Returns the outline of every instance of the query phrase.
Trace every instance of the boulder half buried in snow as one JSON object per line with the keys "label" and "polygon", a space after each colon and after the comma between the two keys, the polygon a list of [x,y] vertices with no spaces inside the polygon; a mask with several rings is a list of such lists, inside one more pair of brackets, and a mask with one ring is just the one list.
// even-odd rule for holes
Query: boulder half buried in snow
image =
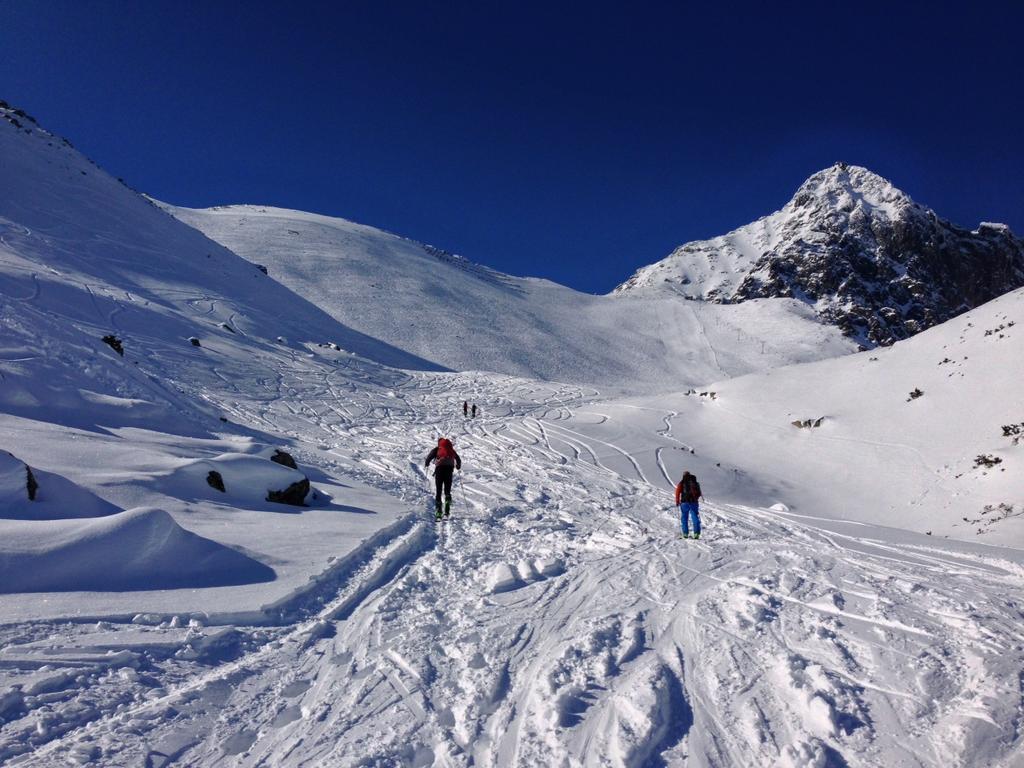
{"label": "boulder half buried in snow", "polygon": [[166,511],[154,508],[137,508],[99,519],[86,520],[4,521],[0,540],[0,593],[59,591],[123,591],[224,586],[270,581],[276,577],[273,569],[246,555],[181,528]]}
{"label": "boulder half buried in snow", "polygon": [[[181,495],[182,491],[209,497],[211,488],[216,488],[218,497],[222,493],[234,501],[257,506],[268,501],[302,507],[310,491],[309,480],[299,471],[267,458],[246,454],[228,453],[209,459],[201,459],[188,462],[171,473],[165,483],[167,491],[174,495]],[[215,485],[209,481],[214,476],[220,483]]]}
{"label": "boulder half buried in snow", "polygon": [[38,484],[30,468],[7,451],[0,451],[0,505],[6,506],[10,503],[21,501],[34,501],[38,490]]}
{"label": "boulder half buried in snow", "polygon": [[309,494],[310,486],[308,479],[304,477],[293,483],[283,490],[277,491],[272,490],[268,491],[267,500],[273,502],[287,504],[295,506],[304,506],[306,497]]}
{"label": "boulder half buried in snow", "polygon": [[280,449],[275,448],[273,454],[269,456],[270,460],[283,466],[289,467],[297,470],[298,468],[294,458],[288,453]]}
{"label": "boulder half buried in snow", "polygon": [[[29,520],[48,520],[99,517],[117,513],[121,510],[62,476],[32,468],[8,452],[0,450],[0,519]],[[0,538],[4,528],[0,527]]]}

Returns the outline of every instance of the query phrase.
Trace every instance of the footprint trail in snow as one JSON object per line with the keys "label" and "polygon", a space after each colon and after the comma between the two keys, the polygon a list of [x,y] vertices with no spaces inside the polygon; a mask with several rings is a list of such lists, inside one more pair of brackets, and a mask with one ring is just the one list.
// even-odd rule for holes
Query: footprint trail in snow
{"label": "footprint trail in snow", "polygon": [[[291,436],[307,447],[304,462],[330,464],[403,499],[423,514],[374,552],[346,583],[292,626],[249,631],[257,641],[234,661],[186,670],[11,762],[52,765],[98,752],[109,764],[142,765],[741,766],[973,765],[1021,759],[1022,569],[1007,561],[943,549],[937,542],[892,543],[868,525],[858,537],[829,532],[790,514],[727,504],[703,504],[704,540],[681,541],[666,479],[678,472],[671,449],[687,436],[671,434],[671,412],[663,413],[662,448],[643,456],[617,444],[615,420],[600,413],[599,392],[485,374],[384,374],[351,360],[342,373],[312,378],[300,358],[263,385],[265,399],[244,396],[225,404],[240,419]],[[428,518],[433,490],[420,462],[440,433],[453,437],[466,469],[455,485],[453,519],[438,525]],[[463,419],[460,404],[467,398],[484,409],[477,419]]]}

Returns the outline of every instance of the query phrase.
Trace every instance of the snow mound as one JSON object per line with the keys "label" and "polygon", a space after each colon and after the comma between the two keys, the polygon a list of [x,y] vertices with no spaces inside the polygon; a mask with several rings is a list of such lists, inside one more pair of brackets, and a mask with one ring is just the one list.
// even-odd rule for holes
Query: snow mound
{"label": "snow mound", "polygon": [[167,512],[160,509],[141,507],[98,519],[85,521],[21,521],[4,523],[4,536],[0,540],[0,592],[91,591],[117,591],[186,588],[233,585],[274,580],[275,574],[271,568],[247,556],[181,528]]}
{"label": "snow mound", "polygon": [[35,489],[30,487],[35,483],[30,469],[11,454],[6,452],[0,452],[0,501],[5,509],[11,504],[23,500],[28,500],[30,496],[35,496]]}
{"label": "snow mound", "polygon": [[111,515],[120,511],[117,507],[101,499],[92,493],[59,475],[31,468],[8,452],[0,451],[0,519],[25,520],[52,520],[70,518],[90,518]]}
{"label": "snow mound", "polygon": [[[182,498],[190,496],[218,499],[230,499],[232,504],[260,505],[273,500],[269,496],[295,488],[296,500],[301,503],[309,494],[309,480],[300,472],[263,457],[236,453],[226,453],[213,458],[192,460],[172,471],[162,484],[174,495]],[[219,476],[223,490],[215,487]]]}
{"label": "snow mound", "polygon": [[559,576],[565,572],[565,566],[561,560],[553,558],[541,558],[537,559],[523,559],[514,564],[503,562],[496,563],[492,565],[486,579],[488,592],[492,594],[513,591],[538,581]]}

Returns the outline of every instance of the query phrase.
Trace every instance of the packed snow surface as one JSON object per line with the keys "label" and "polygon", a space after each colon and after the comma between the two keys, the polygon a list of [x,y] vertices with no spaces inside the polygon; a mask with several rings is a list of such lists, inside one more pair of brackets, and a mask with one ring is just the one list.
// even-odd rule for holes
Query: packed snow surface
{"label": "packed snow surface", "polygon": [[[13,764],[54,764],[85,754],[113,764],[138,764],[171,754],[182,764],[578,765],[1010,765],[1022,755],[1014,724],[1021,713],[1020,669],[1024,639],[1019,620],[1024,553],[992,544],[961,542],[858,521],[821,519],[817,510],[790,511],[784,503],[736,504],[720,474],[698,470],[706,493],[703,540],[680,541],[669,481],[704,457],[687,446],[700,443],[667,408],[651,414],[653,457],[634,446],[636,423],[590,390],[484,375],[420,374],[395,387],[388,417],[309,419],[306,435],[335,444],[331,454],[352,471],[419,504],[418,520],[369,546],[360,563],[293,610],[292,619],[260,628],[235,624],[239,637],[202,644],[215,628],[196,626],[186,638],[180,629],[193,617],[174,612],[137,619],[150,624],[146,643],[131,644],[124,675],[102,667],[56,685],[60,693],[22,695],[21,714],[0,732]],[[97,647],[121,647],[109,620],[99,642],[94,624],[24,623],[6,629],[9,684],[38,685],[40,663],[57,675],[68,656],[91,659]],[[419,463],[439,430],[452,436],[466,464],[456,487],[453,520],[436,524],[428,519],[428,482]],[[459,406],[464,395],[483,405],[484,416],[463,420]],[[286,400],[322,408],[313,391],[291,393]],[[283,409],[263,412],[286,429],[296,416]]]}
{"label": "packed snow surface", "polygon": [[[6,587],[0,597],[0,761],[10,765],[265,766],[1010,766],[1022,764],[1024,532],[1021,528],[1021,293],[1017,292],[888,350],[825,360],[850,350],[782,303],[755,302],[714,312],[688,301],[679,312],[637,299],[636,325],[556,286],[499,276],[358,225],[289,212],[234,209],[195,216],[258,234],[237,239],[270,274],[157,209],[23,117],[0,125],[5,181],[0,191],[0,449],[0,497],[17,512],[0,516],[0,566]],[[452,438],[463,460],[450,521],[433,522],[433,480],[422,459],[441,434]],[[702,540],[681,540],[671,490],[685,468],[697,473],[704,489]],[[436,279],[467,296],[480,339],[454,343],[451,303],[429,300]],[[394,258],[407,283],[394,282],[398,302],[359,299]],[[304,507],[270,502],[268,491],[303,477],[311,481]],[[21,498],[27,465],[40,482],[36,501]],[[315,252],[307,237],[344,238],[356,240]],[[336,295],[315,270],[357,284]],[[329,255],[370,269],[332,271]],[[299,232],[294,251],[276,242],[289,227]],[[408,270],[417,249],[434,269]],[[479,417],[462,417],[463,401],[479,405]],[[284,450],[298,469],[270,461]],[[558,352],[563,331],[581,334]]]}

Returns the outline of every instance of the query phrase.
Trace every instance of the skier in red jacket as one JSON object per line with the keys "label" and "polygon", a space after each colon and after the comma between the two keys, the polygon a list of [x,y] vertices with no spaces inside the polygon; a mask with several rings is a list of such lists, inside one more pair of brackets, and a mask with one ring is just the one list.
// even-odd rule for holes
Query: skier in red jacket
{"label": "skier in red jacket", "polygon": [[689,538],[689,520],[692,516],[694,533],[692,538],[700,539],[701,525],[698,502],[702,495],[701,489],[696,477],[688,471],[684,471],[682,478],[675,488],[675,502],[680,510],[682,538]]}
{"label": "skier in red jacket", "polygon": [[435,485],[436,489],[435,510],[435,520],[442,520],[442,490],[444,491],[445,501],[443,509],[443,518],[450,518],[450,509],[452,501],[451,491],[453,475],[455,468],[461,470],[461,459],[449,439],[441,437],[438,441],[438,445],[430,451],[425,460],[425,466],[429,467],[431,461],[435,461]]}

